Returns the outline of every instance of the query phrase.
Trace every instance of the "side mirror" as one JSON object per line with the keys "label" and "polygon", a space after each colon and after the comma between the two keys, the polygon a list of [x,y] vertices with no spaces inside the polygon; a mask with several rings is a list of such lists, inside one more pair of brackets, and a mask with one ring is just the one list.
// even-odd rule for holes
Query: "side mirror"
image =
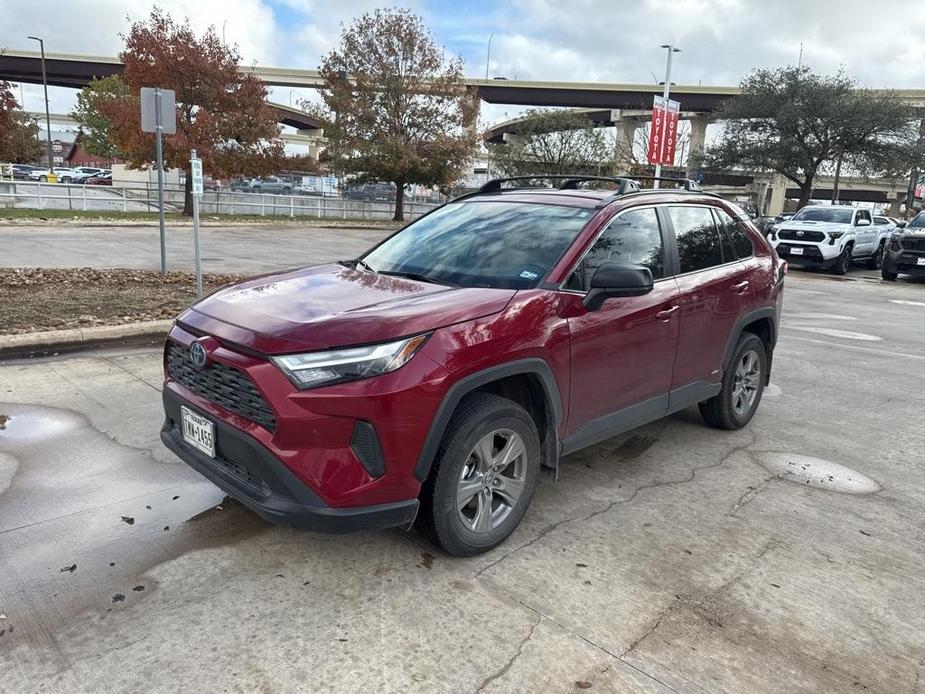
{"label": "side mirror", "polygon": [[855,225],[859,227],[864,227],[869,226],[871,225],[871,221],[867,219],[862,218],[857,220]]}
{"label": "side mirror", "polygon": [[897,228],[899,228],[901,229],[906,227],[907,226],[907,222],[905,221],[900,221],[898,222],[897,223]]}
{"label": "side mirror", "polygon": [[587,311],[593,311],[599,309],[605,300],[610,298],[640,296],[651,292],[654,286],[652,274],[648,267],[622,263],[604,263],[596,270],[591,279],[590,290],[582,301]]}

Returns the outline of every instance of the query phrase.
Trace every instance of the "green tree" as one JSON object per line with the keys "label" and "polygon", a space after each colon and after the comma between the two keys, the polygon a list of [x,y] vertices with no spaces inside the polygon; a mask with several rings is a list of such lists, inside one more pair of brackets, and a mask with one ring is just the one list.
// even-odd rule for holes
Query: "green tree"
{"label": "green tree", "polygon": [[706,168],[715,169],[741,168],[778,173],[793,182],[800,190],[799,207],[808,204],[817,175],[832,171],[839,159],[862,176],[904,167],[907,172],[915,138],[915,112],[896,92],[859,89],[854,81],[843,73],[828,76],[815,74],[805,67],[755,70],[741,82],[741,94],[723,103],[716,116],[725,123],[719,141],[706,150],[698,163]]}
{"label": "green tree", "polygon": [[80,124],[83,134],[82,145],[89,153],[112,160],[121,155],[112,140],[110,120],[102,112],[100,108],[102,103],[131,97],[131,90],[117,74],[105,78],[93,80],[77,93],[77,104],[70,116]]}
{"label": "green tree", "polygon": [[7,82],[0,81],[0,162],[27,163],[37,161],[44,151],[38,139],[39,128],[36,123],[24,113],[18,110],[19,105],[13,94],[11,85]]}
{"label": "green tree", "polygon": [[491,147],[491,156],[495,167],[508,176],[516,176],[536,174],[567,174],[606,175],[613,167],[615,145],[602,129],[595,128],[586,115],[579,111],[555,109],[535,109],[527,112],[524,118],[513,126],[505,142]]}
{"label": "green tree", "polygon": [[403,220],[405,186],[411,184],[431,185],[447,189],[454,181],[463,176],[477,145],[478,135],[474,126],[478,108],[477,96],[467,93],[462,81],[462,63],[460,59],[448,59],[420,18],[408,10],[388,9],[364,14],[343,30],[339,46],[323,57],[321,71],[326,83],[321,93],[326,108],[320,115],[333,125],[325,131],[330,143],[327,152],[330,168],[354,181],[391,181],[397,186],[394,220]]}

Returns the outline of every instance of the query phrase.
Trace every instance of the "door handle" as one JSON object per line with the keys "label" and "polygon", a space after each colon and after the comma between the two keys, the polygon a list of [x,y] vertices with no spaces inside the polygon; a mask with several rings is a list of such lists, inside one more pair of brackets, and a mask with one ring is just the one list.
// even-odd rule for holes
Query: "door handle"
{"label": "door handle", "polygon": [[656,317],[660,320],[667,322],[673,315],[679,311],[680,307],[676,305],[666,309],[662,310],[656,313]]}
{"label": "door handle", "polygon": [[737,293],[741,294],[748,290],[749,286],[749,282],[746,280],[733,285],[732,284],[732,289]]}

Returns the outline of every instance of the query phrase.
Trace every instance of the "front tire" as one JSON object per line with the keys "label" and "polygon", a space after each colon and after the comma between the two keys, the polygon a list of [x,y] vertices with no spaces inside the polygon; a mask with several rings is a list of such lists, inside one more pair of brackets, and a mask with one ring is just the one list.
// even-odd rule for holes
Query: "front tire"
{"label": "front tire", "polygon": [[477,393],[465,399],[451,419],[435,458],[431,474],[422,491],[419,526],[425,535],[451,555],[469,556],[485,552],[502,543],[517,527],[528,507],[539,475],[541,454],[539,436],[533,419],[525,409],[513,401],[489,393]]}
{"label": "front tire", "polygon": [[898,272],[888,270],[885,265],[881,267],[881,276],[883,280],[893,282],[897,280],[898,276]]}
{"label": "front tire", "polygon": [[838,257],[833,267],[833,272],[838,275],[845,275],[850,270],[852,262],[852,252],[853,248],[851,244],[847,244],[840,255]]}
{"label": "front tire", "polygon": [[725,370],[721,389],[719,394],[699,404],[700,412],[706,423],[713,427],[730,430],[742,428],[751,420],[761,400],[767,377],[767,352],[761,339],[752,333],[746,332],[740,336],[729,368]]}

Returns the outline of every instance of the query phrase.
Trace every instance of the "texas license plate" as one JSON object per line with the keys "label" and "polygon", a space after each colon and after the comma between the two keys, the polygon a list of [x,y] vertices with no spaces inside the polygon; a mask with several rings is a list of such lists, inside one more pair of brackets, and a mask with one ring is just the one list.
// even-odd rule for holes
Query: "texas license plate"
{"label": "texas license plate", "polygon": [[181,406],[181,420],[183,437],[184,441],[211,458],[215,458],[215,450],[214,423],[184,406]]}
{"label": "texas license plate", "polygon": [[916,259],[916,264],[920,266],[925,266],[925,257],[920,257]]}
{"label": "texas license plate", "polygon": [[804,248],[792,247],[790,250],[791,255],[803,255]]}

